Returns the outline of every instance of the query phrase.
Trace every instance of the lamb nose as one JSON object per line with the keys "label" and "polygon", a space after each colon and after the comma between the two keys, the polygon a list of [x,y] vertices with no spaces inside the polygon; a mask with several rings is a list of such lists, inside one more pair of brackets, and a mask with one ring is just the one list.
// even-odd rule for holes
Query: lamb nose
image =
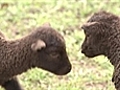
{"label": "lamb nose", "polygon": [[82,50],[81,53],[85,53],[85,50]]}
{"label": "lamb nose", "polygon": [[83,49],[81,52],[84,53]]}
{"label": "lamb nose", "polygon": [[85,53],[85,49],[83,49],[82,48],[81,53]]}
{"label": "lamb nose", "polygon": [[68,71],[70,72],[72,67],[71,65],[67,67]]}
{"label": "lamb nose", "polygon": [[81,52],[84,53],[85,53],[86,49],[87,50],[91,48],[87,46],[86,46],[82,47],[82,48]]}

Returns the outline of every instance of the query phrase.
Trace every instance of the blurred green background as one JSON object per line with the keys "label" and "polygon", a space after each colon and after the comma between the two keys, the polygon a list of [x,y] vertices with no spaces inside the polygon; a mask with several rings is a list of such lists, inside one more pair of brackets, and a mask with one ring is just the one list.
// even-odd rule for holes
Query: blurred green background
{"label": "blurred green background", "polygon": [[[115,90],[113,83],[111,81],[113,71],[113,67],[107,59],[106,57],[102,56],[90,59],[84,56],[80,51],[80,47],[84,39],[84,35],[83,30],[80,29],[80,27],[93,13],[98,11],[101,10],[105,10],[113,13],[119,16],[120,12],[120,1],[118,0],[0,0],[0,29],[9,39],[19,38],[25,35],[35,28],[41,25],[46,22],[50,22],[52,27],[56,29],[57,31],[63,35],[66,41],[67,53],[68,51],[69,58],[72,64],[72,71],[68,74],[64,76],[57,76],[49,72],[36,68],[31,70],[18,76],[21,84],[24,88],[26,90]],[[1,87],[0,90],[4,90]]]}

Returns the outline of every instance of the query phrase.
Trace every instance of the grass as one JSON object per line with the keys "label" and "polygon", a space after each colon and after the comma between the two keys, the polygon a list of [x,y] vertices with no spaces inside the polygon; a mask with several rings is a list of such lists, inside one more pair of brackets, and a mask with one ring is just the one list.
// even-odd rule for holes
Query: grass
{"label": "grass", "polygon": [[[17,1],[15,0],[1,0],[0,3],[0,29],[7,37],[11,39],[14,38],[19,38],[27,33],[28,33],[33,29],[41,25],[46,22],[50,22],[53,28],[54,27],[60,33],[63,35],[66,41],[67,50],[69,57],[70,60],[72,64],[72,71],[68,74],[64,76],[57,76],[49,72],[36,68],[28,71],[18,76],[20,81],[20,82],[25,89],[26,90],[115,90],[114,87],[113,83],[111,81],[113,71],[113,67],[110,63],[105,57],[101,56],[94,58],[90,59],[85,57],[80,51],[80,47],[82,43],[84,38],[84,34],[80,27],[93,13],[98,11],[100,10],[104,10],[109,11],[117,15],[119,15],[120,9],[119,0],[100,1],[96,0],[90,1],[92,0],[70,0],[72,1],[66,0],[46,0],[48,1],[42,0]],[[0,90],[3,90],[2,87]]]}

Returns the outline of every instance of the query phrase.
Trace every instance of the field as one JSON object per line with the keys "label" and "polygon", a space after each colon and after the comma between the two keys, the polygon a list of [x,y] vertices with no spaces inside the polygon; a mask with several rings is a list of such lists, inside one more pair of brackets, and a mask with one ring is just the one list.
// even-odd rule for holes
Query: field
{"label": "field", "polygon": [[[18,75],[20,83],[25,89],[26,90],[115,90],[113,83],[111,82],[113,70],[113,66],[112,66],[107,58],[103,56],[101,56],[94,58],[88,58],[83,55],[80,48],[82,43],[84,39],[84,34],[82,29],[80,28],[82,24],[86,22],[86,21],[93,13],[98,11],[101,10],[105,10],[113,13],[119,16],[120,12],[120,1],[118,0],[105,0],[101,2],[101,0],[45,0],[23,0],[25,1],[19,0],[0,0],[0,30],[10,39],[19,38],[25,35],[31,31],[32,30],[46,22],[50,22],[51,26],[64,36],[66,43],[67,51],[72,65],[72,69],[70,73],[64,76],[57,76],[49,72],[37,68],[30,70],[29,70],[25,73]],[[3,90],[1,86],[0,90]]]}

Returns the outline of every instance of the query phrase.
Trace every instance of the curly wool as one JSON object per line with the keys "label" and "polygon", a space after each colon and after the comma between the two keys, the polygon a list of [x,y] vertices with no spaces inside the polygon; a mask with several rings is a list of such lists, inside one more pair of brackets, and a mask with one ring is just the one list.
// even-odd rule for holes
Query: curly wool
{"label": "curly wool", "polygon": [[[99,12],[98,12],[92,15],[90,19],[87,21],[88,22],[81,27],[84,29],[84,30],[86,34],[86,38],[85,40],[87,41],[84,41],[82,47],[85,50],[81,51],[86,54],[86,56],[94,57],[98,55],[103,55],[107,56],[110,61],[114,67],[114,71],[112,81],[114,82],[116,90],[120,90],[120,18],[117,16],[111,13],[105,11],[101,11]],[[90,46],[91,46],[93,50],[94,49],[90,54],[88,48],[85,47],[89,47]],[[87,33],[92,34],[91,39],[86,39],[88,38]],[[93,40],[94,40],[94,42],[90,41]],[[100,36],[100,40],[99,38]],[[96,43],[97,41],[98,43]],[[99,43],[99,45],[97,44]],[[96,39],[97,38],[99,39]],[[90,43],[91,42],[93,43]]]}
{"label": "curly wool", "polygon": [[[0,44],[0,85],[1,85],[7,90],[22,90],[20,86],[17,84],[19,84],[16,78],[13,77],[15,76],[22,73],[27,71],[29,69],[36,67],[46,70],[58,75],[64,75],[71,71],[71,65],[68,58],[66,51],[65,43],[64,39],[59,33],[49,26],[41,26],[29,34],[24,37],[20,39],[14,40],[7,40],[4,38],[2,38],[2,34],[1,33]],[[44,43],[45,44],[35,45],[37,46],[44,45],[44,47],[42,49],[41,47],[37,49],[35,47],[35,50],[31,49],[33,48],[32,45],[34,45],[38,43],[38,39],[40,43]],[[8,89],[11,88],[13,89]]]}

